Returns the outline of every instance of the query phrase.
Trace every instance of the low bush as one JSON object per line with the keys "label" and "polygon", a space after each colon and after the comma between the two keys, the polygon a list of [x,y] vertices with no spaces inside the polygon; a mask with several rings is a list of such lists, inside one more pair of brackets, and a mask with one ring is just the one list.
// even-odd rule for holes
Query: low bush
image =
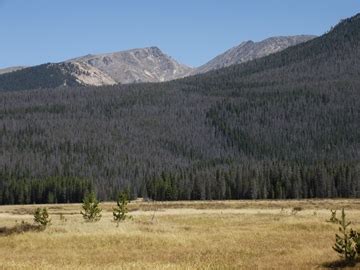
{"label": "low bush", "polygon": [[41,231],[45,228],[44,227],[37,225],[31,224],[23,221],[19,224],[14,225],[16,226],[10,227],[0,227],[0,236],[6,236],[14,234],[18,234],[28,232],[32,232]]}

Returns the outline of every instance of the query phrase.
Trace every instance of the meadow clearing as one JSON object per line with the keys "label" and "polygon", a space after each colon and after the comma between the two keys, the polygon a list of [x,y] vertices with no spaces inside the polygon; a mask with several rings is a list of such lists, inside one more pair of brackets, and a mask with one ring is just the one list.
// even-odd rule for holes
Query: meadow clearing
{"label": "meadow clearing", "polygon": [[[112,220],[112,208],[116,203],[103,203],[103,218],[97,223],[85,223],[80,213],[81,204],[55,205],[46,205],[52,218],[52,225],[44,231],[8,234],[0,234],[0,269],[315,269],[334,267],[339,259],[338,255],[332,250],[338,226],[325,221],[330,218],[330,209],[346,209],[347,216],[353,223],[354,228],[360,229],[360,200],[315,200],[293,201],[222,201],[200,202],[143,202],[139,200],[129,204],[129,213],[133,218],[122,223],[117,227]],[[17,206],[0,206],[0,227],[11,227],[23,221],[33,222],[33,213],[37,206],[33,205],[19,205]]]}

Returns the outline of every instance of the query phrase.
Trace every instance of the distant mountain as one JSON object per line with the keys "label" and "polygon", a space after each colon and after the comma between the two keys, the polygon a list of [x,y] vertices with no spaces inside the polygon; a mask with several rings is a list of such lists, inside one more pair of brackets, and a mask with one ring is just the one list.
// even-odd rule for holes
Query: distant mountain
{"label": "distant mountain", "polygon": [[183,77],[185,77],[192,69],[189,67],[179,63],[164,53],[158,47],[148,47],[150,48],[136,49],[119,52],[96,55],[89,55],[71,60],[69,61],[72,62],[85,63],[94,67],[109,75],[114,80],[119,83],[126,84],[140,82],[158,82],[167,81]]}
{"label": "distant mountain", "polygon": [[25,66],[14,66],[16,67],[11,67],[0,69],[0,75],[3,74],[12,72],[20,70],[26,68]]}
{"label": "distant mountain", "polygon": [[259,42],[247,41],[242,43],[238,46],[234,47],[230,49],[224,53],[216,57],[204,65],[196,69],[192,72],[193,74],[204,73],[209,71],[218,69],[236,64],[240,64],[246,62],[266,56],[274,53],[279,52],[287,48],[310,40],[316,37],[311,35],[300,35],[296,36],[286,36],[272,37]]}
{"label": "distant mountain", "polygon": [[162,82],[184,77],[191,72],[191,68],[181,64],[165,54],[158,47],[149,47],[151,48],[136,49],[120,52],[97,55],[89,55],[59,63],[50,63],[27,68],[7,69],[0,73],[0,91],[6,91],[25,90],[44,88],[53,88],[61,86],[92,86],[113,85],[119,83],[123,84],[145,82]]}
{"label": "distant mountain", "polygon": [[273,37],[260,42],[247,41],[235,47],[216,57],[205,65],[195,69],[179,63],[156,47],[151,47],[118,52],[95,55],[88,55],[58,63],[50,63],[32,67],[15,67],[0,70],[0,91],[26,90],[44,88],[55,88],[61,86],[97,86],[146,82],[159,82],[168,81],[185,77],[191,75],[203,73],[229,66],[246,62],[272,54],[283,50],[289,47],[311,40],[315,37],[303,35],[301,36],[277,37]]}

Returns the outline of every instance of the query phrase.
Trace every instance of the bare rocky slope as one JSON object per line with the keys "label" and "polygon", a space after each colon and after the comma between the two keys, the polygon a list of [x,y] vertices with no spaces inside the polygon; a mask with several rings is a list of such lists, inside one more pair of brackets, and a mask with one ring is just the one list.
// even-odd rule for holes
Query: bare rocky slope
{"label": "bare rocky slope", "polygon": [[82,62],[72,61],[73,62],[69,62],[63,63],[66,68],[64,71],[69,73],[74,77],[75,77],[77,82],[82,85],[102,86],[103,85],[115,85],[117,82],[110,76],[104,72],[86,63]]}
{"label": "bare rocky slope", "polygon": [[259,42],[248,41],[244,42],[237,46],[230,49],[222,54],[219,55],[207,63],[194,70],[192,74],[206,73],[206,72],[246,62],[266,56],[274,53],[279,52],[287,48],[310,40],[316,37],[315,36],[307,35],[299,35],[295,36],[286,36],[272,37]]}
{"label": "bare rocky slope", "polygon": [[68,61],[73,62],[84,63],[98,69],[108,75],[118,83],[129,84],[127,83],[148,82],[162,82],[184,77],[191,72],[192,68],[179,63],[164,53],[158,47],[148,47],[150,48],[135,49],[126,51],[111,53],[96,55],[89,55]]}

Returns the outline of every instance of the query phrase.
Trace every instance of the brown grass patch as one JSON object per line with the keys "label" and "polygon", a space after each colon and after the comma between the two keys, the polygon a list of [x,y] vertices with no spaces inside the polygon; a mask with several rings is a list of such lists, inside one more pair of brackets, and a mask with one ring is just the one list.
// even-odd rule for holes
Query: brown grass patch
{"label": "brown grass patch", "polygon": [[[330,216],[330,209],[339,209],[348,204],[347,215],[353,222],[354,228],[360,228],[360,205],[358,200],[308,200],[304,201],[257,201],[191,202],[148,203],[139,201],[130,203],[133,219],[122,223],[118,228],[112,220],[111,210],[115,203],[104,203],[103,217],[99,223],[85,223],[79,213],[81,204],[63,205],[47,205],[52,219],[52,226],[44,232],[31,231],[9,234],[5,237],[0,237],[0,266],[5,269],[301,269],[350,267],[338,264],[338,257],[331,247],[334,242],[337,226],[326,221]],[[37,206],[0,206],[0,225],[9,228],[16,225],[16,220],[31,221],[32,216],[26,213],[32,213]],[[65,217],[66,222],[59,220],[60,213]],[[301,207],[301,211],[293,212],[294,207]]]}

